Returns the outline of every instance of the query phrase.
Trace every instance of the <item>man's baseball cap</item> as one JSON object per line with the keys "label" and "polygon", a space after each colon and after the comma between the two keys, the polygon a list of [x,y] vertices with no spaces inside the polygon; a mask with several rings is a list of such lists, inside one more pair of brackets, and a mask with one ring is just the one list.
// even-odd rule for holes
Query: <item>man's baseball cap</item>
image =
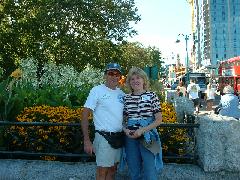
{"label": "man's baseball cap", "polygon": [[115,63],[111,63],[107,64],[107,65],[105,69],[105,72],[111,70],[116,70],[120,72],[122,74],[121,68],[119,64]]}

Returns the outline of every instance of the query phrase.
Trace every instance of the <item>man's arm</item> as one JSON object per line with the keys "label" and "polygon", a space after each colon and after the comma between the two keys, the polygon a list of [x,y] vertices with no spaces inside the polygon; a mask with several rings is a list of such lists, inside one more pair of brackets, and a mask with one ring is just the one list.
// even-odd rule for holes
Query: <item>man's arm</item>
{"label": "man's arm", "polygon": [[88,118],[92,110],[88,108],[84,108],[82,114],[81,127],[84,139],[84,151],[89,154],[92,155],[93,151],[93,146],[91,140],[90,142],[89,131],[89,122]]}

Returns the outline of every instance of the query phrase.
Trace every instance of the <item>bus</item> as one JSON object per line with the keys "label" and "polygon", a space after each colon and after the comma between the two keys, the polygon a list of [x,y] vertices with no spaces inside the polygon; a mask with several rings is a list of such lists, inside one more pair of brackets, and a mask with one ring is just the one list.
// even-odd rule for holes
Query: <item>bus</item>
{"label": "bus", "polygon": [[179,81],[182,81],[185,86],[187,87],[190,83],[190,79],[194,79],[196,80],[196,84],[198,84],[200,88],[201,98],[203,98],[205,94],[206,89],[206,85],[207,81],[206,74],[204,73],[192,72],[190,72],[185,74],[179,78]]}
{"label": "bus", "polygon": [[230,85],[234,88],[234,92],[237,96],[238,95],[240,94],[240,56],[237,56],[224,61],[220,62],[218,71],[219,77],[218,81],[219,85],[219,88],[221,95],[223,91],[224,86]]}

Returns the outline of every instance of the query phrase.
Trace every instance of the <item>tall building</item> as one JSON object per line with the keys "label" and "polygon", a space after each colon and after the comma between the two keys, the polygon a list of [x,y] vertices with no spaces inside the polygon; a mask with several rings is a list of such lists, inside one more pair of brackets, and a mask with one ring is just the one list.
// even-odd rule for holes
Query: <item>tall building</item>
{"label": "tall building", "polygon": [[194,44],[193,48],[192,53],[195,59],[195,66],[197,69],[203,66],[209,66],[216,67],[218,62],[240,55],[240,0],[189,0],[189,2],[192,6],[193,10],[192,17],[192,25]]}

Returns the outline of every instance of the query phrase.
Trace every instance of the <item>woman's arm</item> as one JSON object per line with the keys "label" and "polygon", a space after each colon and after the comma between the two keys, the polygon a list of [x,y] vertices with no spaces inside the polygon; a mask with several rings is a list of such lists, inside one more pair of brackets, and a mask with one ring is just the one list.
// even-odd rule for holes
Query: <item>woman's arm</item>
{"label": "woman's arm", "polygon": [[146,132],[151,130],[151,129],[155,128],[161,124],[162,120],[162,116],[161,112],[159,112],[154,115],[155,117],[155,121],[147,126],[146,127],[142,127],[135,131],[134,136],[136,138],[140,137],[142,135]]}

